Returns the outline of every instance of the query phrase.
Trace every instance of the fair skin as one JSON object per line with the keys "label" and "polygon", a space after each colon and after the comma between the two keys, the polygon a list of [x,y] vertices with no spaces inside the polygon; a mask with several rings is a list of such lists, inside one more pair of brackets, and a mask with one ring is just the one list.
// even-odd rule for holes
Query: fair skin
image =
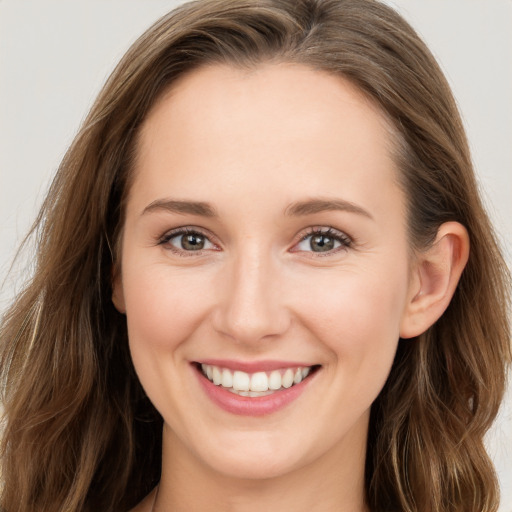
{"label": "fair skin", "polygon": [[[364,463],[370,407],[386,381],[400,336],[413,337],[427,329],[446,309],[468,255],[467,232],[458,223],[444,223],[432,248],[413,255],[407,237],[404,193],[396,182],[397,170],[391,154],[392,131],[383,115],[354,87],[342,79],[298,65],[267,64],[250,71],[219,65],[198,69],[179,80],[155,106],[143,125],[123,232],[121,270],[115,279],[113,301],[127,317],[131,355],[142,385],[164,419],[162,476],[154,511],[217,511],[250,512],[258,510],[364,512]],[[264,396],[243,397],[209,381],[200,369],[201,362],[228,372],[257,373],[309,368],[310,373],[296,387],[282,388]],[[154,493],[133,510],[150,512]]]}

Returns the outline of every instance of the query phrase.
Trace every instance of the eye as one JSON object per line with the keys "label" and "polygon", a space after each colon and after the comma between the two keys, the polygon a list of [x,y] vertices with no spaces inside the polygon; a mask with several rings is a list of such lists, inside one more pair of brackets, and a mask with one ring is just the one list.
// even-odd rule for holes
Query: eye
{"label": "eye", "polygon": [[218,249],[209,239],[206,235],[196,230],[188,228],[181,228],[167,233],[162,237],[159,243],[178,253],[185,253],[198,252],[205,250]]}
{"label": "eye", "polygon": [[301,251],[319,253],[323,253],[336,252],[341,249],[345,249],[351,246],[352,241],[348,236],[343,233],[332,228],[311,228],[310,232],[302,238],[300,242],[295,246],[294,251]]}

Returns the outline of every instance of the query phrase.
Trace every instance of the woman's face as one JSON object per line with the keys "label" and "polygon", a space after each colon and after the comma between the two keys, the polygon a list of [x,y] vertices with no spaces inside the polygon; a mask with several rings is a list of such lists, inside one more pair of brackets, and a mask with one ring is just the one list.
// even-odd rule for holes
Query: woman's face
{"label": "woman's face", "polygon": [[266,479],[306,467],[318,468],[334,454],[362,466],[370,407],[383,386],[391,366],[413,288],[411,283],[404,196],[397,183],[389,127],[380,112],[345,80],[299,65],[273,64],[246,71],[220,65],[202,68],[181,79],[155,106],[142,128],[133,184],[128,198],[122,246],[121,274],[115,285],[114,300],[119,309],[126,312],[131,352],[140,381],[164,420],[164,444],[219,474]]}

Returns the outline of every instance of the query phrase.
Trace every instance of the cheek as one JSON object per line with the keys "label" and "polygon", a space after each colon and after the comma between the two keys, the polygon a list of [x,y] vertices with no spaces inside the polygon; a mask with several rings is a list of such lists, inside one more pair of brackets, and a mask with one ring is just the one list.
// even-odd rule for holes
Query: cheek
{"label": "cheek", "polygon": [[407,290],[407,281],[399,267],[395,273],[388,267],[386,272],[367,269],[363,272],[341,272],[337,275],[326,276],[321,280],[316,279],[314,286],[310,285],[307,291],[303,288],[301,309],[308,312],[304,318],[309,330],[329,348],[335,358],[356,371],[371,367],[378,373],[387,373],[392,362],[399,337],[400,324],[405,305]]}
{"label": "cheek", "polygon": [[123,276],[123,285],[125,298],[129,345],[132,359],[136,372],[143,387],[157,409],[163,414],[173,416],[180,408],[179,396],[185,396],[187,392],[186,385],[181,377],[183,368],[187,361],[183,356],[187,346],[187,340],[204,318],[205,309],[200,291],[200,285],[173,273],[168,267],[157,264],[125,266],[126,271]]}
{"label": "cheek", "polygon": [[205,306],[201,283],[199,279],[190,280],[156,264],[148,267],[138,267],[136,272],[128,273],[123,277],[127,319],[130,344],[134,352],[140,345],[154,350],[176,348],[199,323],[204,316]]}

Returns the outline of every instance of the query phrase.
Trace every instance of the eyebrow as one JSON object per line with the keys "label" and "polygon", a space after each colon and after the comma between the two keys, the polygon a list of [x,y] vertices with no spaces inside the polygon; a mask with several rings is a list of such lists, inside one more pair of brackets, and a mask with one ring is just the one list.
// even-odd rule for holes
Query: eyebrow
{"label": "eyebrow", "polygon": [[[365,209],[351,202],[340,199],[326,199],[317,198],[293,203],[286,208],[284,212],[286,216],[304,216],[329,211],[344,211],[357,214],[373,219],[373,216]],[[207,202],[165,199],[158,199],[149,204],[143,211],[142,215],[156,211],[162,210],[174,213],[195,215],[212,218],[218,216],[214,207]]]}
{"label": "eyebrow", "polygon": [[329,199],[315,198],[308,200],[293,203],[286,208],[285,215],[290,216],[303,216],[328,211],[344,211],[364,216],[373,220],[373,216],[365,209],[351,202],[340,199]]}
{"label": "eyebrow", "polygon": [[216,217],[218,212],[209,204],[205,202],[165,199],[158,199],[149,204],[143,211],[142,215],[156,211],[160,211],[162,210],[174,213],[195,215],[207,217]]}

